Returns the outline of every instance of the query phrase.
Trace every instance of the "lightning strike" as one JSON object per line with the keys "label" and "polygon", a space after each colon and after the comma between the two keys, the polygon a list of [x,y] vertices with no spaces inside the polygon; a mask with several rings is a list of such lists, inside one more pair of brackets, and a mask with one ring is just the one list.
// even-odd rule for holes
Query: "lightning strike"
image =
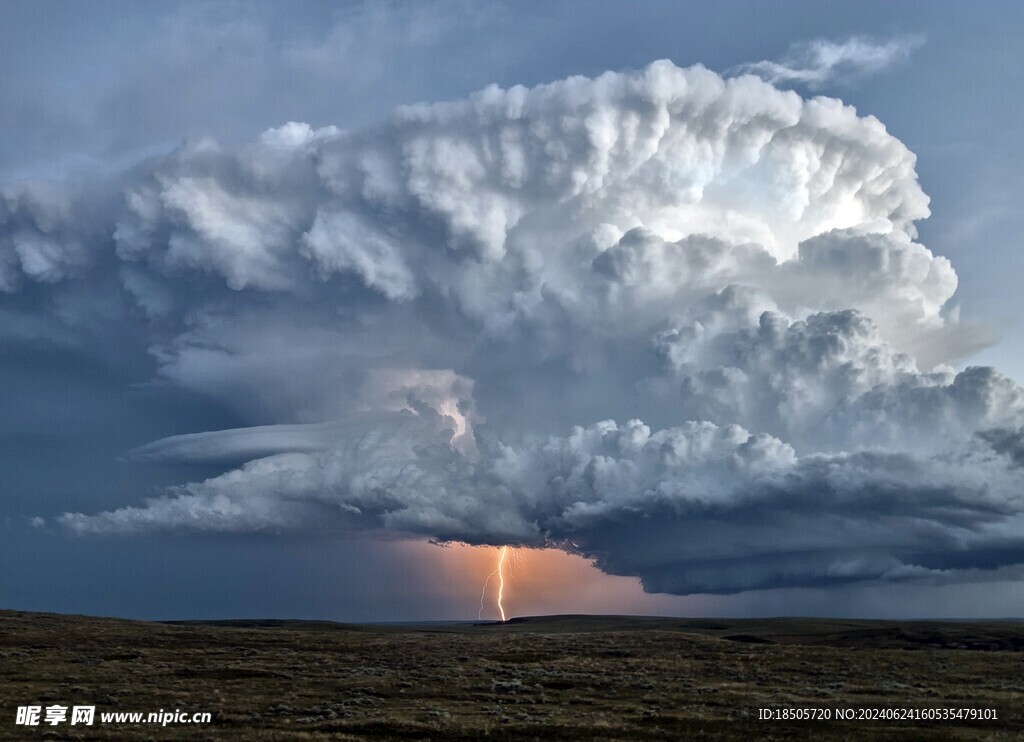
{"label": "lightning strike", "polygon": [[[492,577],[497,574],[499,579],[499,586],[497,596],[497,605],[503,624],[506,620],[506,617],[503,606],[503,596],[505,583],[504,578],[504,567],[509,551],[509,546],[503,546],[499,552],[497,566],[488,576],[485,581],[482,588],[478,618],[482,620],[487,587]],[[519,554],[514,550],[512,550],[512,557],[515,562],[519,562]]]}
{"label": "lightning strike", "polygon": [[498,565],[499,587],[497,598],[497,605],[501,616],[501,620],[504,624],[506,618],[502,602],[504,587],[504,574],[502,568],[504,564],[508,548],[507,546],[503,546],[500,553]]}

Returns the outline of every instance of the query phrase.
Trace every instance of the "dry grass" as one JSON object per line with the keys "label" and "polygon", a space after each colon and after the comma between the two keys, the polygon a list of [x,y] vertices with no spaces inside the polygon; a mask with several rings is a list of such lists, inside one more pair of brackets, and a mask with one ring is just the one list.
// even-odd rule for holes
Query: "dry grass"
{"label": "dry grass", "polygon": [[[365,627],[303,622],[233,622],[179,625],[0,611],[0,737],[82,739],[553,739],[656,739],[757,737],[838,739],[882,737],[992,739],[1019,738],[1024,731],[1020,702],[1024,696],[1024,627],[1019,624],[913,623],[780,619],[763,621],[553,617],[486,626]],[[26,728],[14,726],[15,706],[29,704],[96,704],[97,712],[175,709],[213,712],[215,722],[207,726],[100,725]],[[826,707],[997,708],[998,722],[794,722],[758,721],[760,707]]]}

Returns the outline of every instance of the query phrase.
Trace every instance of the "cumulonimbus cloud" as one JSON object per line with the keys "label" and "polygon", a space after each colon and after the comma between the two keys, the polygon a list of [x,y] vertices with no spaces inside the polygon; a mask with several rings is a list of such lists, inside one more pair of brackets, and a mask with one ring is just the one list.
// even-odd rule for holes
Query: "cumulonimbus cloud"
{"label": "cumulonimbus cloud", "polygon": [[[214,398],[251,426],[153,441],[131,454],[139,459],[223,462],[224,473],[112,511],[62,514],[58,522],[76,534],[112,534],[183,528],[214,531],[386,529],[469,543],[555,546],[590,556],[606,571],[639,576],[649,590],[690,593],[881,580],[950,580],[1024,562],[1022,479],[1016,433],[1024,423],[1024,392],[992,368],[950,366],[978,347],[980,329],[961,324],[949,305],[958,281],[952,265],[917,241],[915,222],[929,215],[911,152],[877,121],[829,98],[803,99],[749,75],[726,79],[700,66],[682,70],[663,60],[642,70],[505,90],[493,86],[463,101],[405,107],[377,127],[352,131],[288,124],[235,151],[196,141],[84,193],[25,186],[6,190],[0,220],[0,279],[10,330],[103,356],[133,342],[152,355],[159,379]],[[73,216],[88,201],[90,218],[84,231]]]}

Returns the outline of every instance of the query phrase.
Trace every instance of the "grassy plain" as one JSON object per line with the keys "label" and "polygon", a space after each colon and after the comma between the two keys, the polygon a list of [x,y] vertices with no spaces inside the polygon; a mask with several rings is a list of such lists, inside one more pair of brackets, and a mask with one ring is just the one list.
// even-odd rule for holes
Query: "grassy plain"
{"label": "grassy plain", "polygon": [[[0,739],[285,739],[666,739],[698,738],[817,739],[907,738],[1018,739],[1024,736],[1024,623],[904,622],[797,619],[733,620],[574,616],[514,619],[507,624],[369,626],[297,621],[246,621],[159,623],[0,610]],[[965,708],[996,708],[998,721],[759,721],[759,708]],[[94,726],[14,726],[17,705],[96,705]],[[212,711],[210,725],[101,724],[100,712],[156,710]]]}

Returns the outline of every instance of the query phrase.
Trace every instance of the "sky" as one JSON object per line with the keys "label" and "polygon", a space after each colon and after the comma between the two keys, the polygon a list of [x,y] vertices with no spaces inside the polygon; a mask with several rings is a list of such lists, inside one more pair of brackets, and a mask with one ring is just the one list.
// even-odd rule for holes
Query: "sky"
{"label": "sky", "polygon": [[495,617],[493,585],[480,597],[501,545],[517,546],[504,600],[512,615],[573,612],[722,616],[1004,617],[1024,615],[1024,368],[1020,197],[1021,9],[1012,3],[592,2],[536,3],[129,3],[0,3],[0,518],[0,607],[145,618],[284,617],[374,621]]}

